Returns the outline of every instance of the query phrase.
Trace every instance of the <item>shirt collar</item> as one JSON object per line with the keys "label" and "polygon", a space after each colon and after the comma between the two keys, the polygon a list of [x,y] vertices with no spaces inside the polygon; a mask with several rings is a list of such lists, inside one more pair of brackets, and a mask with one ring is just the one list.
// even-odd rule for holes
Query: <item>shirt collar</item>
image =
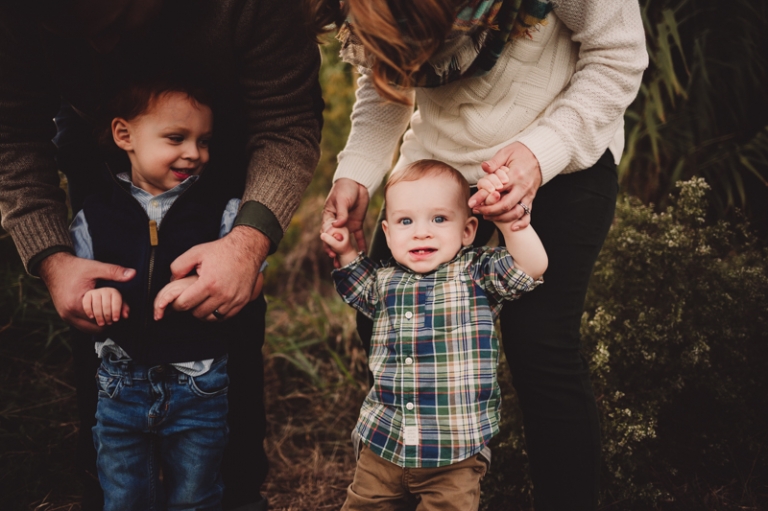
{"label": "shirt collar", "polygon": [[200,176],[196,175],[191,175],[173,188],[155,196],[133,184],[130,178],[130,174],[126,172],[118,174],[116,177],[120,180],[129,184],[131,195],[137,198],[141,197],[160,200],[165,199],[175,199],[195,182]]}

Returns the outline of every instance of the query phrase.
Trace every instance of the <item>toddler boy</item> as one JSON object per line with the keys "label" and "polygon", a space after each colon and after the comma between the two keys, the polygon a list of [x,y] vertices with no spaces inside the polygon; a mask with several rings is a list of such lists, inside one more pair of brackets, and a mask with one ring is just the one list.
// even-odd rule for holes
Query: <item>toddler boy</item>
{"label": "toddler boy", "polygon": [[[469,186],[464,176],[447,164],[433,160],[419,160],[393,176],[385,187],[385,220],[381,223],[393,259],[378,265],[353,249],[347,228],[330,228],[320,237],[336,253],[340,267],[332,273],[342,299],[375,321],[368,363],[375,381],[363,404],[352,438],[359,439],[358,465],[343,510],[417,509],[465,511],[478,508],[481,480],[490,461],[489,441],[498,431],[500,392],[495,374],[500,351],[493,324],[503,301],[515,299],[539,285],[548,260],[540,240],[531,227],[512,232],[510,223],[496,223],[504,237],[506,248],[472,248],[478,222],[468,208]],[[499,184],[497,176],[488,176],[477,184],[493,195]]]}
{"label": "toddler boy", "polygon": [[[213,122],[211,103],[204,89],[159,79],[135,83],[119,93],[113,103],[115,114],[110,126],[112,140],[130,159],[130,173],[110,174],[114,184],[110,192],[89,197],[70,228],[77,256],[137,269],[135,277],[125,283],[105,282],[82,297],[86,315],[105,328],[96,341],[96,351],[102,361],[97,374],[99,396],[94,430],[99,480],[105,494],[104,511],[162,509],[221,509],[223,486],[219,469],[227,439],[227,337],[243,326],[232,320],[220,323],[195,319],[189,312],[173,311],[176,298],[197,279],[196,274],[171,282],[171,262],[193,246],[218,239],[231,230],[240,200],[217,196],[201,174],[208,161]],[[260,277],[251,298],[258,296],[262,281]],[[246,315],[253,302],[241,311]]]}

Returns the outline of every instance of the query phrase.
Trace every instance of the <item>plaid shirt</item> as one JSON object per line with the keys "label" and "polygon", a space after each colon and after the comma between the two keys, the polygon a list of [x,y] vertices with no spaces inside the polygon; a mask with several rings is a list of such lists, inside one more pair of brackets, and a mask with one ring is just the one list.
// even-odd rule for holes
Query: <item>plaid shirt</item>
{"label": "plaid shirt", "polygon": [[496,376],[499,352],[494,324],[504,300],[511,300],[536,287],[542,280],[536,281],[515,267],[513,260],[505,248],[464,247],[453,260],[426,274],[418,274],[392,260],[381,267],[362,255],[350,264],[333,272],[337,290],[346,302],[374,320],[369,366],[374,376],[374,384],[363,404],[356,428],[363,442],[378,456],[402,467],[438,467],[458,462],[477,454],[498,431],[500,392]]}

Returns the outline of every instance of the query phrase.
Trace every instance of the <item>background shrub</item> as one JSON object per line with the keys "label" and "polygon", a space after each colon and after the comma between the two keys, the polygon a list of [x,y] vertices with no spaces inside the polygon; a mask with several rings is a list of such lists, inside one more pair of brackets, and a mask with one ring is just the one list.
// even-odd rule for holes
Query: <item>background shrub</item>
{"label": "background shrub", "polygon": [[[674,498],[673,486],[679,474],[695,475],[703,482],[746,485],[750,477],[765,477],[766,453],[762,450],[768,431],[768,379],[765,375],[768,359],[768,267],[765,250],[758,247],[744,225],[706,221],[708,185],[700,177],[678,185],[679,193],[661,214],[631,198],[619,202],[616,223],[609,236],[594,273],[582,326],[583,337],[593,369],[593,381],[602,416],[605,469],[604,504],[616,502],[647,504]],[[747,493],[740,504],[755,505],[757,496]]]}
{"label": "background shrub", "polygon": [[[709,187],[701,177],[681,183],[663,213],[628,197],[619,201],[615,220],[594,272],[582,324],[582,334],[601,416],[603,453],[601,509],[768,509],[766,442],[768,419],[768,255],[743,224],[735,225],[706,218]],[[495,441],[493,472],[484,485],[486,510],[506,509],[510,502],[523,502],[518,509],[528,509],[531,501],[520,415],[515,403],[506,367],[500,368],[504,388],[503,431]]]}

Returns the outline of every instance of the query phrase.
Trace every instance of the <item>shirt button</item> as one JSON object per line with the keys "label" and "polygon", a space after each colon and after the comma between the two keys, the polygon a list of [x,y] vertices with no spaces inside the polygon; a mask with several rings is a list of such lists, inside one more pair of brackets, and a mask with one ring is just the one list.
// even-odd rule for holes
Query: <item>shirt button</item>
{"label": "shirt button", "polygon": [[417,275],[416,274],[415,279],[419,280],[423,277],[421,275]]}
{"label": "shirt button", "polygon": [[411,311],[407,311],[405,314],[405,318],[407,319],[411,319],[413,317],[413,313]]}
{"label": "shirt button", "polygon": [[150,203],[152,207],[158,207],[159,204],[157,200],[152,200],[151,203]]}
{"label": "shirt button", "polygon": [[408,365],[414,364],[413,363],[413,359],[411,357],[407,357],[405,360],[405,364]]}
{"label": "shirt button", "polygon": [[406,404],[406,408],[409,410],[413,410],[414,408],[414,404],[410,402]]}

